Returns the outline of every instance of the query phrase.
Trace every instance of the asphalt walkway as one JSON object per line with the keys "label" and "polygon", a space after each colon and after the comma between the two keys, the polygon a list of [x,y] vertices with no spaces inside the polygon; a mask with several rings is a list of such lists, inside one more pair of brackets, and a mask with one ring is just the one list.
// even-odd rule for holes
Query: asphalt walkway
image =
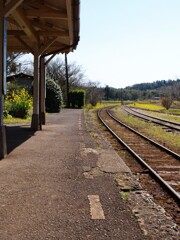
{"label": "asphalt walkway", "polygon": [[101,149],[96,145],[86,128],[84,117],[83,110],[77,110],[63,109],[60,114],[49,114],[47,118],[47,125],[43,127],[43,131],[34,132],[30,131],[29,126],[16,126],[7,128],[8,142],[8,155],[5,160],[0,161],[0,240],[43,240],[47,239],[51,240],[55,239],[64,240],[70,239],[74,240],[97,239],[121,240],[146,239],[143,235],[136,220],[126,206],[120,195],[120,193],[110,173],[129,172],[129,170],[112,150],[107,148]]}

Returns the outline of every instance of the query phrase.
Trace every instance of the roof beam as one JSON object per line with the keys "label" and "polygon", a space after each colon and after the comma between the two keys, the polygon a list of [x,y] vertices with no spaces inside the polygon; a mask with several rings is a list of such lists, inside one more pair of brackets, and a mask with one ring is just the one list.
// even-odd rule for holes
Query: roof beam
{"label": "roof beam", "polygon": [[26,36],[26,33],[22,30],[7,30],[7,34],[10,36]]}
{"label": "roof beam", "polygon": [[65,11],[59,11],[55,10],[48,8],[50,9],[45,9],[41,8],[43,9],[36,9],[30,10],[26,10],[26,14],[27,18],[36,18],[37,16],[41,18],[50,19],[48,18],[53,19],[65,19],[65,20],[67,19],[67,15]]}
{"label": "roof beam", "polygon": [[67,13],[68,19],[68,25],[69,33],[70,41],[70,45],[73,44],[73,20],[72,16],[73,18],[72,14],[73,16],[72,11],[72,1],[70,0],[66,0]]}
{"label": "roof beam", "polygon": [[45,31],[38,31],[38,34],[41,36],[53,36],[68,37],[69,36],[67,30],[66,32],[58,31],[54,30],[56,31],[47,31],[49,32]]}
{"label": "roof beam", "polygon": [[16,20],[21,27],[22,29],[31,40],[35,42],[39,42],[39,37],[35,30],[34,29],[29,21],[26,17],[21,7],[17,8],[13,13],[13,15]]}
{"label": "roof beam", "polygon": [[[53,30],[45,31],[39,30],[41,31],[37,31],[38,34],[41,38],[41,36],[46,37],[53,37],[57,36],[58,37],[67,38],[69,36],[67,30],[66,32],[62,31]],[[7,33],[10,36],[26,36],[26,33],[22,30],[8,30]]]}
{"label": "roof beam", "polygon": [[57,38],[56,37],[54,38],[47,41],[49,42],[47,42],[42,46],[41,47],[39,50],[39,55],[43,54],[47,49],[47,48],[53,44]]}
{"label": "roof beam", "polygon": [[45,62],[45,66],[46,65],[56,56],[56,53],[52,54]]}
{"label": "roof beam", "polygon": [[5,17],[9,16],[12,12],[13,11],[24,1],[22,0],[12,0],[6,5],[5,6],[3,10],[4,17]]}
{"label": "roof beam", "polygon": [[33,54],[33,51],[31,47],[19,36],[15,36],[17,40],[25,46],[29,51],[30,52]]}
{"label": "roof beam", "polygon": [[58,37],[57,39],[59,43],[59,44],[63,44],[67,45],[67,39],[65,38]]}
{"label": "roof beam", "polygon": [[64,32],[68,32],[67,29],[67,28],[54,25],[51,23],[47,22],[43,23],[39,21],[36,19],[31,22],[33,26],[40,29],[44,31],[45,30],[47,31],[45,32],[54,30],[61,31],[62,33]]}

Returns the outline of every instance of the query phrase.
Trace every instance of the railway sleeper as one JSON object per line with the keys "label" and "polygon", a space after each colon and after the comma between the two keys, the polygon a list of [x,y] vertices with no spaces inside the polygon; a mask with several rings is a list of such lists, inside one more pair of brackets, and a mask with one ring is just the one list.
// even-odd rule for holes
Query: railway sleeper
{"label": "railway sleeper", "polygon": [[174,172],[178,171],[178,168],[180,173],[180,166],[179,165],[177,166],[173,165],[175,166],[170,165],[172,166],[166,165],[168,166],[162,166],[164,165],[160,166],[156,166],[156,169],[158,169],[158,171],[164,171],[164,169],[167,171],[176,171]]}
{"label": "railway sleeper", "polygon": [[158,162],[156,161],[160,162],[160,161],[164,163],[164,164],[168,161],[165,161],[165,160],[161,158],[159,154],[155,155],[151,155],[147,153],[148,154],[144,154],[138,153],[139,156],[143,159],[150,162],[150,161],[154,162],[154,161]]}

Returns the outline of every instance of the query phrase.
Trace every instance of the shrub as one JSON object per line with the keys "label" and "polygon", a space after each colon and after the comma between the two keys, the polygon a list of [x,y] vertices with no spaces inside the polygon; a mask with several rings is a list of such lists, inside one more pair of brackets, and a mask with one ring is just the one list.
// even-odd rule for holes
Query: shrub
{"label": "shrub", "polygon": [[5,101],[5,115],[11,114],[10,115],[16,118],[26,118],[29,116],[29,112],[32,107],[32,98],[24,88],[23,88],[19,90],[13,90],[12,93],[8,95]]}
{"label": "shrub", "polygon": [[162,106],[168,110],[171,106],[173,102],[173,100],[172,99],[168,97],[165,97],[161,99],[161,102]]}
{"label": "shrub", "polygon": [[52,79],[48,79],[46,83],[46,102],[45,100],[46,106],[46,111],[50,113],[55,112],[60,112],[63,101],[61,89],[59,85],[53,80]]}
{"label": "shrub", "polygon": [[84,90],[72,90],[71,92],[70,90],[69,97],[70,106],[74,108],[75,107],[81,108],[82,107],[85,105],[85,101],[86,91]]}

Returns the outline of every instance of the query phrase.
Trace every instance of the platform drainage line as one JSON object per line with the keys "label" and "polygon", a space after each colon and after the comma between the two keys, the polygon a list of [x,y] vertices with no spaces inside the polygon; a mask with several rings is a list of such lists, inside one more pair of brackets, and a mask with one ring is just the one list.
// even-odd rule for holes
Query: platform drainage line
{"label": "platform drainage line", "polygon": [[88,195],[88,197],[90,204],[90,209],[91,219],[105,219],[104,210],[103,212],[102,206],[100,202],[100,200],[99,195]]}

